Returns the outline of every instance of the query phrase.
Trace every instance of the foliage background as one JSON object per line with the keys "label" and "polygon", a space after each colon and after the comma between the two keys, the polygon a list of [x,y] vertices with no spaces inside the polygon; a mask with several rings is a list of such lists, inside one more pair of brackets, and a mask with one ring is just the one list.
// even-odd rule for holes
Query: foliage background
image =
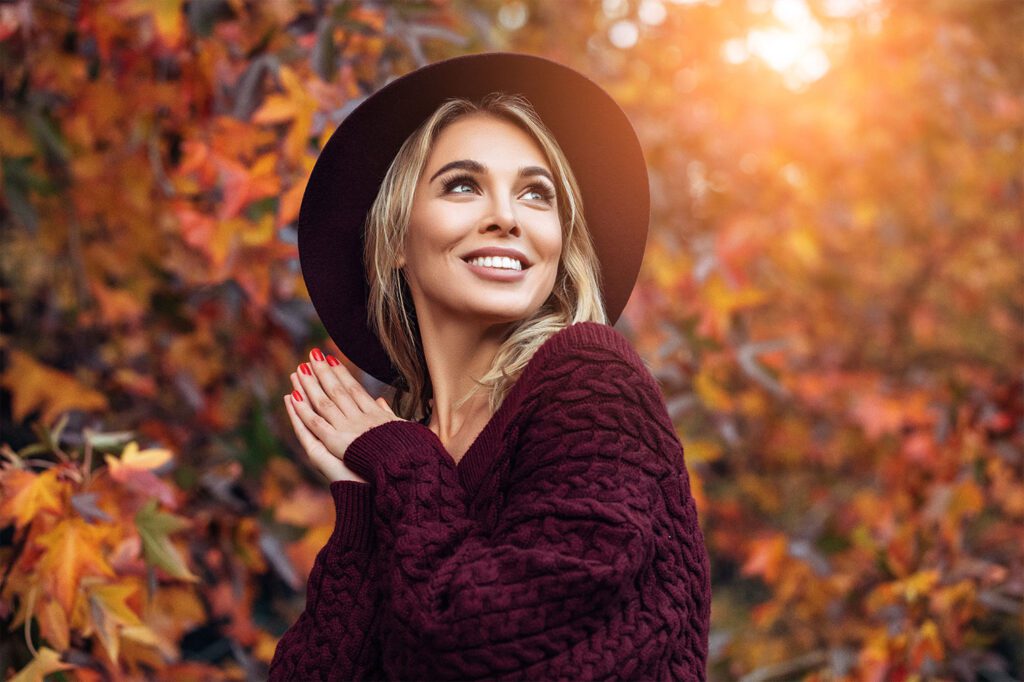
{"label": "foliage background", "polygon": [[314,345],[339,355],[311,309],[296,261],[295,218],[308,172],[331,132],[363,96],[416,66],[459,53],[498,49],[536,52],[584,71],[616,96],[637,127],[652,173],[653,225],[641,278],[619,326],[653,367],[684,445],[715,575],[710,679],[1020,679],[1024,674],[1024,366],[1024,5],[1016,0],[517,0],[370,2],[203,0],[20,1],[0,3],[2,247],[0,326],[3,468],[0,472],[0,670],[23,679],[62,678],[242,679],[264,677],[277,639],[303,609],[305,577],[335,522],[326,482],[304,458],[280,405],[292,369]]}

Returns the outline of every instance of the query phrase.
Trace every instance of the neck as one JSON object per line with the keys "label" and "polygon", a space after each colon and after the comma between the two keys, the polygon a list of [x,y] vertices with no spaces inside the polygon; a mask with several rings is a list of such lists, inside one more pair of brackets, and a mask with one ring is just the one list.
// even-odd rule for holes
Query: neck
{"label": "neck", "polygon": [[443,443],[448,443],[462,434],[464,428],[475,428],[490,416],[487,392],[480,389],[456,409],[455,404],[476,386],[475,381],[484,376],[489,369],[508,328],[508,323],[482,323],[459,318],[422,315],[417,313],[424,352],[433,391],[431,413],[428,425],[438,436]]}

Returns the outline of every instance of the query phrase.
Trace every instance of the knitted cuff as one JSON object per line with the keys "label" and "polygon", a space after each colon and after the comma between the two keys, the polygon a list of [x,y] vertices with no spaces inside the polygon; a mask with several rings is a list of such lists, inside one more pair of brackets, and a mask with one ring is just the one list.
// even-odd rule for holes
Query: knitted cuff
{"label": "knitted cuff", "polygon": [[360,435],[350,444],[343,457],[345,465],[378,488],[383,481],[383,465],[388,462],[396,462],[415,457],[420,453],[430,452],[436,458],[437,449],[441,444],[437,437],[428,427],[414,422],[402,420],[393,420],[374,427]]}
{"label": "knitted cuff", "polygon": [[334,501],[336,514],[335,527],[327,544],[340,549],[368,549],[372,547],[373,491],[371,484],[355,481],[340,480],[330,483],[330,490]]}

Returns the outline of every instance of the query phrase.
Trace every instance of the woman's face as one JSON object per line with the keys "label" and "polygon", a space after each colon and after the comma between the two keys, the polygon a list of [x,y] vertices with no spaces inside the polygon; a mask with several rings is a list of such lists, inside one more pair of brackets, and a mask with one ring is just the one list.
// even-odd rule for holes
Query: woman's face
{"label": "woman's face", "polygon": [[[523,320],[545,303],[554,286],[562,244],[562,233],[553,180],[554,175],[540,146],[524,130],[492,115],[478,113],[465,116],[446,127],[436,139],[415,191],[403,257],[398,261],[406,274],[419,317],[477,319],[489,324]],[[520,260],[521,267],[504,259],[470,262],[472,253],[489,248],[506,249]]]}

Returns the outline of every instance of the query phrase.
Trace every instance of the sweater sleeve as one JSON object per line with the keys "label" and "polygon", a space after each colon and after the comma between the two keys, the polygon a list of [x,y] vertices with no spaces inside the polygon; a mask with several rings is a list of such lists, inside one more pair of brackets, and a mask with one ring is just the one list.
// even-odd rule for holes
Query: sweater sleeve
{"label": "sweater sleeve", "polygon": [[653,509],[658,492],[655,462],[659,456],[641,435],[653,428],[646,410],[658,399],[656,383],[641,377],[638,367],[611,350],[588,347],[586,351],[546,356],[527,400],[502,510],[492,527],[483,527],[467,515],[467,501],[452,458],[430,428],[411,422],[393,421],[368,430],[349,445],[345,463],[375,486],[376,526],[385,596],[384,647],[388,675],[402,679],[459,679],[524,674],[607,628],[624,600],[637,599],[637,575],[652,559],[654,550]]}
{"label": "sweater sleeve", "polygon": [[373,490],[367,482],[335,481],[329,485],[336,511],[335,525],[330,537],[315,559],[307,584],[305,610],[280,639],[269,669],[269,681],[319,679],[342,680],[380,678],[379,661],[379,645],[373,632],[377,595],[376,554],[372,533]]}

